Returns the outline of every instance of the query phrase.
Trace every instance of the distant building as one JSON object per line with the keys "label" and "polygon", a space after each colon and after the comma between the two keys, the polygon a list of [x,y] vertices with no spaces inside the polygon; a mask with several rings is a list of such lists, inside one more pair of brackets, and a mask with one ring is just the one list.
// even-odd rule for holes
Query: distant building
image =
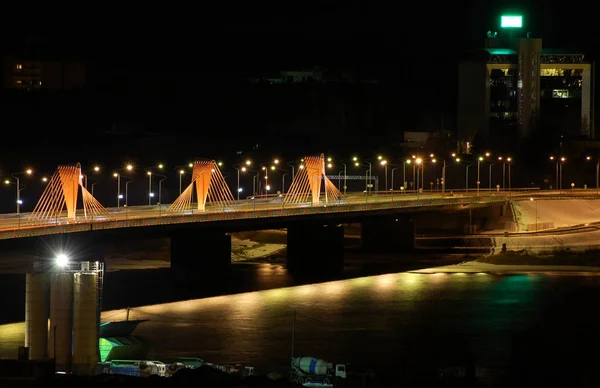
{"label": "distant building", "polygon": [[13,57],[7,57],[4,61],[3,82],[4,89],[12,89],[29,90],[38,89],[61,90],[70,90],[84,88],[86,79],[85,63],[76,61],[63,61],[41,60],[24,59]]}
{"label": "distant building", "polygon": [[317,83],[360,83],[373,84],[378,83],[378,80],[371,78],[358,78],[350,71],[332,71],[318,67],[306,70],[284,70],[277,73],[267,74],[266,73],[260,76],[249,78],[249,81],[255,83],[261,80],[266,81],[272,84],[294,84]]}
{"label": "distant building", "polygon": [[594,64],[585,60],[584,54],[572,49],[555,49],[543,48],[542,39],[532,38],[530,33],[521,34],[522,18],[518,16],[503,16],[500,35],[496,32],[488,32],[484,49],[473,52],[470,58],[459,64],[459,83],[457,133],[460,152],[469,153],[474,140],[481,146],[509,146],[517,140],[532,135],[539,126],[551,131],[553,127],[562,134],[575,138],[594,138],[593,85]]}

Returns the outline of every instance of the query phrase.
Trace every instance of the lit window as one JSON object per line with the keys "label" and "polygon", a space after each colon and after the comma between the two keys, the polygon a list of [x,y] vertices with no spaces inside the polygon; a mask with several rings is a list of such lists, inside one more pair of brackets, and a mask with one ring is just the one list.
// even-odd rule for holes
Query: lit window
{"label": "lit window", "polygon": [[16,84],[22,84],[22,80],[16,80]]}
{"label": "lit window", "polygon": [[16,69],[18,70],[22,70],[22,64],[16,64]]}

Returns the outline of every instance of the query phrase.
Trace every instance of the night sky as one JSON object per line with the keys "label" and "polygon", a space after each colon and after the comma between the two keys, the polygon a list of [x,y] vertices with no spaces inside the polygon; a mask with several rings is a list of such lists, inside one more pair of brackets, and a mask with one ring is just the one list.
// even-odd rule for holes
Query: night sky
{"label": "night sky", "polygon": [[[544,1],[515,2],[481,1],[393,3],[380,1],[372,2],[273,3],[259,6],[255,3],[194,4],[175,6],[146,4],[138,8],[106,6],[98,9],[58,10],[15,19],[5,24],[2,45],[6,54],[22,51],[25,41],[30,52],[48,57],[86,60],[88,89],[86,96],[64,101],[50,98],[43,106],[56,105],[43,111],[36,103],[4,123],[6,137],[0,148],[13,169],[20,163],[53,164],[75,159],[85,163],[141,159],[140,163],[151,164],[156,159],[188,159],[196,156],[233,157],[236,150],[259,142],[267,153],[287,154],[309,152],[345,152],[365,146],[364,152],[376,152],[378,144],[389,142],[389,133],[441,124],[453,130],[455,124],[458,59],[470,48],[481,47],[487,31],[497,29],[500,13],[512,11],[524,14],[525,30],[544,38],[544,47],[575,47],[595,58],[593,13],[569,8],[568,3],[552,8]],[[387,98],[395,93],[384,108],[398,116],[394,124],[376,123],[370,128],[338,133],[321,142],[318,136],[297,137],[304,130],[284,129],[280,121],[269,126],[244,102],[235,102],[218,114],[239,92],[225,92],[232,81],[249,73],[313,67],[316,63],[331,69],[352,69],[362,76],[378,78]],[[136,136],[125,139],[96,138],[98,134],[116,124],[140,128],[142,132],[165,132],[183,139],[179,147],[136,143]],[[2,109],[11,110],[15,102],[5,95]],[[329,131],[326,123],[314,130],[320,134]],[[246,97],[259,102],[261,97]],[[305,149],[297,149],[299,140]]]}

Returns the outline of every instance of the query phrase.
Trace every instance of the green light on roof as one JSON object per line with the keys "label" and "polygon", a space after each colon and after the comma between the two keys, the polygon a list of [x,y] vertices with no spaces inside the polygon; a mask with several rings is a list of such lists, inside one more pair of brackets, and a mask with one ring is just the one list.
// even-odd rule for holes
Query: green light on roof
{"label": "green light on roof", "polygon": [[522,16],[518,15],[505,15],[501,16],[501,28],[522,28]]}

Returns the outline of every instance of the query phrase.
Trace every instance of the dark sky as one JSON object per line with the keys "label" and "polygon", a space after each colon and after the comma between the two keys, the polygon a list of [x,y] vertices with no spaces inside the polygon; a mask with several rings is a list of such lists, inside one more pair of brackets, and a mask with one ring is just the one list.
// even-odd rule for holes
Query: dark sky
{"label": "dark sky", "polygon": [[503,11],[514,10],[525,15],[526,30],[544,38],[546,47],[566,45],[574,46],[591,54],[594,47],[593,13],[570,7],[567,2],[531,1],[516,2],[471,0],[438,2],[343,1],[258,3],[254,2],[191,2],[187,5],[172,6],[166,3],[148,3],[134,10],[130,6],[108,7],[60,12],[54,11],[28,19],[19,18],[17,23],[5,25],[5,43],[17,42],[21,37],[34,34],[60,47],[61,51],[93,59],[126,61],[142,58],[158,62],[177,60],[195,60],[201,66],[228,64],[232,67],[291,62],[321,60],[369,63],[388,62],[397,58],[421,55],[445,57],[482,43],[486,32],[499,26],[499,16]]}

